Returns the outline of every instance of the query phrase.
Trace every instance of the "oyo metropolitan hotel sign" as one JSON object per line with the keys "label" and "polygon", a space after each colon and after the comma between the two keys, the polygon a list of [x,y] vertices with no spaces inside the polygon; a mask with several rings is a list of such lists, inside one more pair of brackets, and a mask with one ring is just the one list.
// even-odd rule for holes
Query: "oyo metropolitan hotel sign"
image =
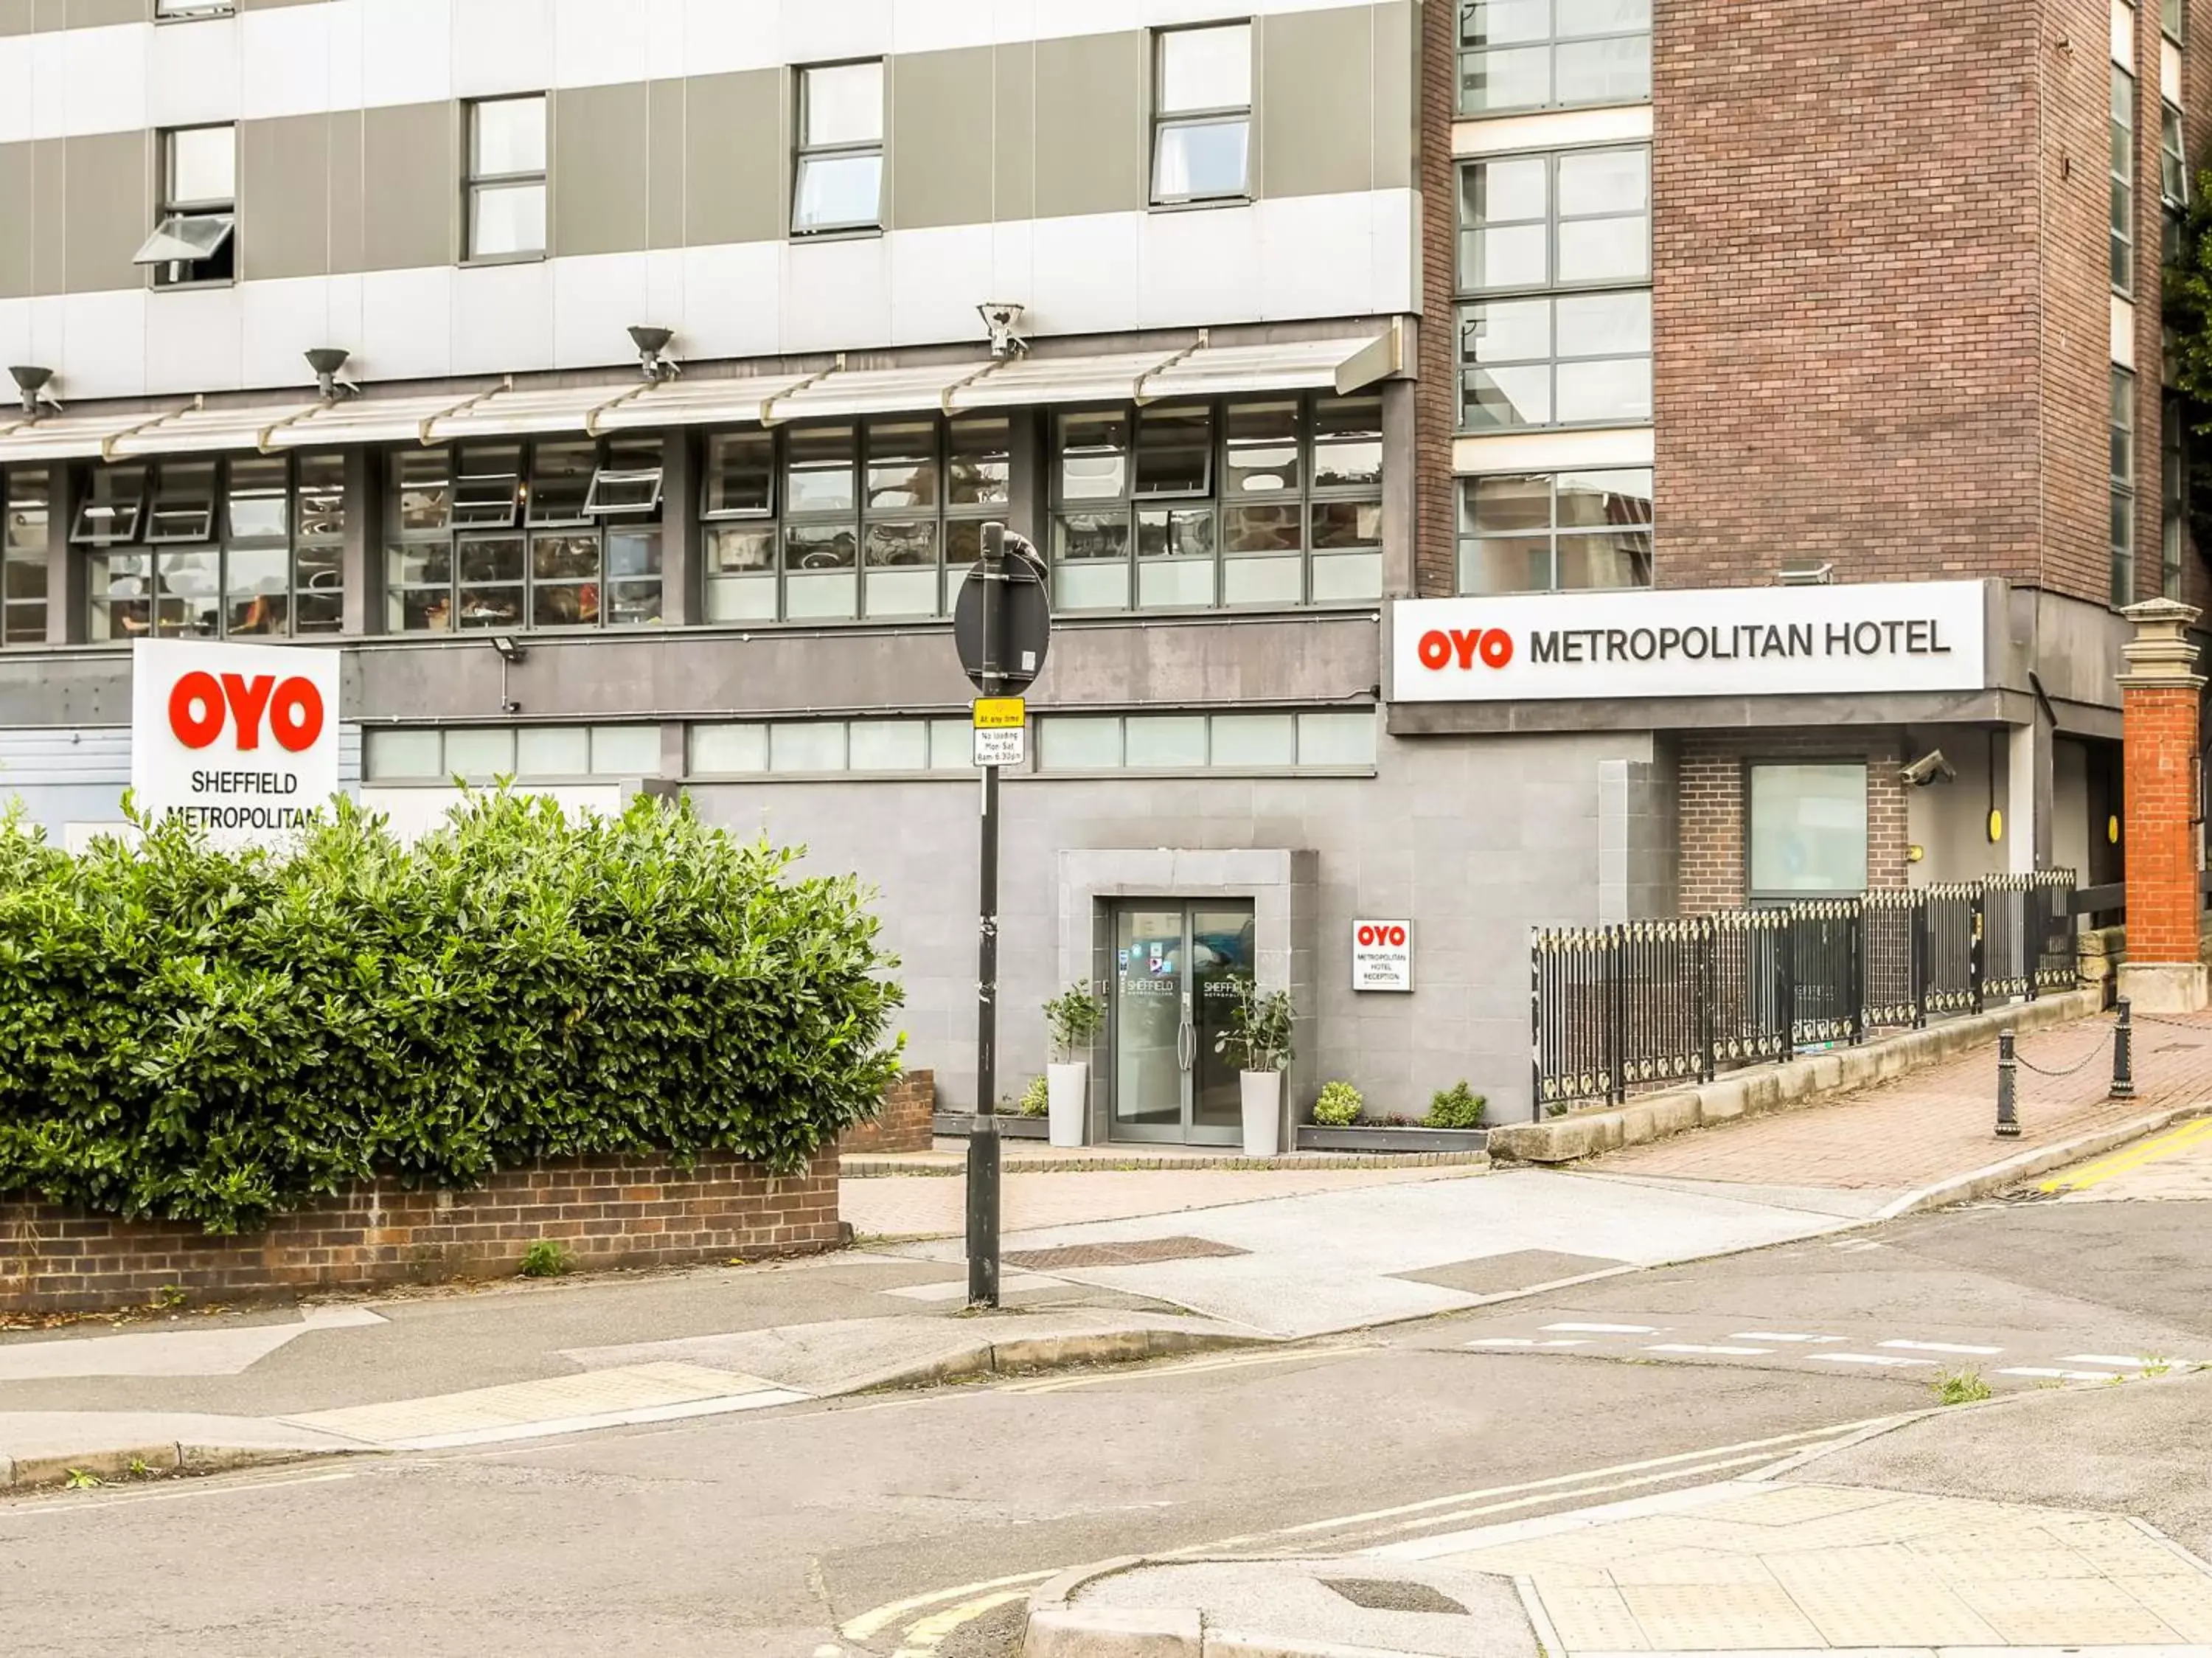
{"label": "oyo metropolitan hotel sign", "polygon": [[1399,602],[1393,609],[1393,698],[1398,702],[1456,702],[1948,692],[1981,689],[1985,685],[1984,585],[1978,581],[1815,587],[1572,593]]}
{"label": "oyo metropolitan hotel sign", "polygon": [[132,786],[137,806],[158,820],[180,815],[202,826],[216,844],[233,846],[284,844],[339,789],[339,653],[329,649],[141,639],[133,645]]}

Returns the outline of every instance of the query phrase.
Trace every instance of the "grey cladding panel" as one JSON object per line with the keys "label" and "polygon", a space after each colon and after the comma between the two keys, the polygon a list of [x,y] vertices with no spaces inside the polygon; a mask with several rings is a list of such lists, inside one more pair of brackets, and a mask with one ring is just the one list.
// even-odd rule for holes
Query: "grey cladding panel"
{"label": "grey cladding panel", "polygon": [[374,271],[452,264],[459,246],[456,231],[460,186],[458,106],[439,103],[373,108],[364,112],[363,174],[364,182],[362,269]]}
{"label": "grey cladding panel", "polygon": [[1135,210],[1147,204],[1149,34],[1135,32],[1041,40],[1035,46],[1035,212],[1040,217]]}
{"label": "grey cladding panel", "polygon": [[1406,189],[1413,186],[1418,148],[1418,91],[1420,74],[1419,0],[1390,0],[1373,7],[1374,168],[1372,189]]}
{"label": "grey cladding panel", "polygon": [[648,245],[651,88],[646,82],[565,89],[554,94],[551,115],[553,145],[551,170],[553,253],[582,255],[640,251]]}
{"label": "grey cladding panel", "polygon": [[1279,197],[1364,191],[1371,186],[1375,140],[1373,21],[1366,8],[1273,15],[1266,20],[1262,36],[1258,175],[1267,196]]}
{"label": "grey cladding panel", "polygon": [[328,117],[328,164],[329,270],[333,273],[356,273],[365,270],[364,111],[343,111]]}
{"label": "grey cladding panel", "polygon": [[892,202],[889,224],[904,229],[988,222],[993,216],[994,87],[993,48],[982,47],[898,56],[890,59],[890,160]]}
{"label": "grey cladding panel", "polygon": [[1035,162],[1036,56],[1034,45],[1026,42],[1001,45],[995,52],[995,119],[993,218],[1002,221],[1029,219],[1036,214]]}
{"label": "grey cladding panel", "polygon": [[137,287],[143,279],[132,258],[152,229],[148,133],[133,131],[72,137],[65,140],[64,193],[65,280],[70,292],[85,292]]}
{"label": "grey cladding panel", "polygon": [[154,15],[153,0],[66,0],[66,27],[76,28],[100,27],[149,21]]}
{"label": "grey cladding panel", "polygon": [[783,112],[784,70],[764,69],[687,80],[685,241],[691,246],[777,240],[785,235],[783,172],[793,131]]}
{"label": "grey cladding panel", "polygon": [[240,124],[241,275],[248,278],[282,278],[324,275],[330,270],[331,139],[331,118],[319,113]]}
{"label": "grey cladding panel", "polygon": [[24,34],[33,32],[35,18],[34,0],[0,0],[0,37]]}
{"label": "grey cladding panel", "polygon": [[0,298],[23,298],[33,293],[33,249],[36,240],[34,145],[26,143],[0,146],[0,224],[13,228],[0,237]]}
{"label": "grey cladding panel", "polygon": [[649,177],[647,180],[647,246],[655,248],[680,248],[684,241],[686,84],[682,79],[652,82],[649,92]]}
{"label": "grey cladding panel", "polygon": [[31,144],[33,210],[31,247],[33,292],[50,296],[67,291],[67,275],[64,229],[66,168],[66,143],[59,138],[35,141]]}

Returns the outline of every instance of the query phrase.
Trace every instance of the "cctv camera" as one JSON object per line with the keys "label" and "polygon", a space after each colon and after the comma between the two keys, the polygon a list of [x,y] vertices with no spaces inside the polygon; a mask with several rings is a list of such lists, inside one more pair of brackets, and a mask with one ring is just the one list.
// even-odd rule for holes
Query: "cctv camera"
{"label": "cctv camera", "polygon": [[1914,787],[1924,787],[1938,782],[1954,779],[1957,775],[1956,770],[1939,748],[1902,767],[1901,775],[1905,783]]}

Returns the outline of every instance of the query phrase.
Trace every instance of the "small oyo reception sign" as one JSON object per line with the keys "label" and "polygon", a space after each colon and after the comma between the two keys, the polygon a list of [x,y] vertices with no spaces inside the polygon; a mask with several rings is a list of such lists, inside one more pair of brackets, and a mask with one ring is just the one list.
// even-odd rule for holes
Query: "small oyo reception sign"
{"label": "small oyo reception sign", "polygon": [[339,788],[339,655],[326,649],[140,639],[133,650],[132,787],[138,808],[158,820],[181,814],[204,828],[216,844],[228,846],[280,844],[329,802]]}
{"label": "small oyo reception sign", "polygon": [[1406,920],[1357,920],[1353,923],[1352,989],[1356,991],[1410,992],[1413,990],[1411,939],[1412,923]]}

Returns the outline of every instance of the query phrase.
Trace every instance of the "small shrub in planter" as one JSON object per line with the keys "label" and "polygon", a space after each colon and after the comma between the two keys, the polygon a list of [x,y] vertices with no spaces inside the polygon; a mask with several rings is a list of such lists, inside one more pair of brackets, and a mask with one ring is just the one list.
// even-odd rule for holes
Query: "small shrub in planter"
{"label": "small shrub in planter", "polygon": [[1042,1075],[1030,1079],[1015,1104],[1015,1113],[1023,1117],[1037,1118],[1047,1116],[1049,1106],[1048,1079]]}
{"label": "small shrub in planter", "polygon": [[1313,1119],[1316,1125],[1330,1128],[1351,1127],[1359,1120],[1364,1108],[1364,1098],[1358,1090],[1348,1082],[1333,1081],[1323,1087],[1314,1107]]}
{"label": "small shrub in planter", "polygon": [[1486,1097],[1473,1093],[1463,1078],[1449,1088],[1434,1093],[1424,1126],[1438,1129],[1471,1130],[1481,1127],[1486,1106]]}

